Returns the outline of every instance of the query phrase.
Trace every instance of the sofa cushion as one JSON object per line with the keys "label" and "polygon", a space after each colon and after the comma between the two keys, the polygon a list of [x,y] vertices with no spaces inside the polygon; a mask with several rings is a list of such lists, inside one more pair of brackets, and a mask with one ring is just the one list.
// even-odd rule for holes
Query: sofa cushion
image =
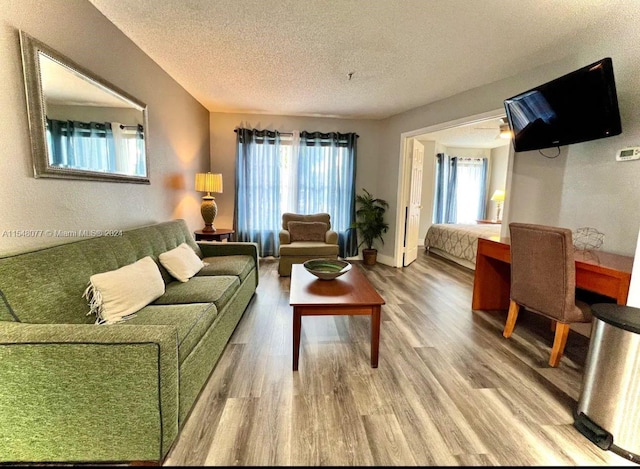
{"label": "sofa cushion", "polygon": [[6,298],[0,289],[0,321],[20,322],[15,314],[12,309]]}
{"label": "sofa cushion", "polygon": [[90,313],[97,315],[97,323],[103,324],[113,324],[138,311],[165,293],[165,285],[157,265],[151,257],[147,256],[131,264],[112,271],[91,275],[89,282],[89,286],[84,293],[89,303]]}
{"label": "sofa cushion", "polygon": [[89,309],[86,299],[82,296],[91,275],[115,269],[138,261],[129,244],[123,237],[103,237],[80,241],[15,255],[0,259],[0,289],[19,321],[27,323],[93,323],[96,317],[86,316]]}
{"label": "sofa cushion", "polygon": [[172,325],[176,327],[178,337],[179,359],[180,365],[195,347],[218,315],[218,311],[213,303],[194,303],[192,304],[160,305],[149,305],[138,312],[136,316],[120,324],[124,326],[129,325]]}
{"label": "sofa cushion", "polygon": [[291,221],[288,224],[288,228],[290,235],[290,242],[303,241],[312,241],[325,242],[325,235],[328,228],[326,223],[322,222],[313,222]]}
{"label": "sofa cushion", "polygon": [[[160,253],[173,248],[186,241],[200,257],[201,252],[184,220],[175,220],[167,222],[123,232],[121,236],[100,237],[80,240],[56,246],[41,248],[31,252],[0,257],[0,287],[17,319],[26,323],[47,323],[86,324],[91,323],[96,319],[86,315],[89,309],[86,301],[82,296],[91,275],[117,269],[149,255],[155,260]],[[174,280],[161,265],[160,269],[166,284]]]}
{"label": "sofa cushion", "polygon": [[166,287],[165,293],[153,303],[159,305],[176,304],[203,303],[214,303],[220,311],[229,301],[240,285],[239,279],[234,276],[199,276],[191,278],[188,282],[183,283],[176,281],[169,283]]}
{"label": "sofa cushion", "polygon": [[160,254],[159,259],[160,262],[174,278],[181,282],[186,282],[204,267],[204,263],[187,243],[183,243],[175,248]]}
{"label": "sofa cushion", "polygon": [[328,256],[337,255],[339,249],[338,245],[330,245],[323,242],[300,241],[289,244],[280,246],[280,256]]}
{"label": "sofa cushion", "polygon": [[207,257],[202,260],[206,264],[195,276],[227,275],[238,276],[242,282],[251,272],[255,266],[255,263],[253,257],[248,255],[230,255],[224,256]]}

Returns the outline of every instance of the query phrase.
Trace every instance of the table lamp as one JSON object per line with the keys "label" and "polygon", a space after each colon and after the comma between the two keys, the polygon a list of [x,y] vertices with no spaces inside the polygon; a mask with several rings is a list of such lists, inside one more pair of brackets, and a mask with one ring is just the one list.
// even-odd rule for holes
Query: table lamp
{"label": "table lamp", "polygon": [[502,190],[495,190],[491,198],[492,201],[496,202],[497,210],[497,214],[496,218],[499,222],[500,221],[502,217],[502,206],[505,199],[505,192]]}
{"label": "table lamp", "polygon": [[195,190],[201,192],[206,192],[207,194],[202,197],[201,214],[205,223],[205,226],[202,230],[202,232],[215,232],[216,230],[213,224],[215,218],[217,214],[217,205],[214,198],[210,192],[223,193],[223,185],[222,174],[216,174],[209,172],[206,173],[197,173],[195,177]]}

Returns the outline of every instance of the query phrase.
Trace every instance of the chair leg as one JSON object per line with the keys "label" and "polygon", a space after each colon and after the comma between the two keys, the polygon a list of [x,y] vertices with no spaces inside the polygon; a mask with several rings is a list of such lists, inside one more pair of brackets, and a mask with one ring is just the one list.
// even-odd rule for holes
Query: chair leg
{"label": "chair leg", "polygon": [[570,328],[570,324],[566,323],[557,322],[554,341],[549,362],[550,367],[557,367],[562,357],[567,340],[568,335]]}
{"label": "chair leg", "polygon": [[511,300],[507,319],[503,333],[504,338],[509,338],[513,332],[518,315],[520,307],[515,301]]}

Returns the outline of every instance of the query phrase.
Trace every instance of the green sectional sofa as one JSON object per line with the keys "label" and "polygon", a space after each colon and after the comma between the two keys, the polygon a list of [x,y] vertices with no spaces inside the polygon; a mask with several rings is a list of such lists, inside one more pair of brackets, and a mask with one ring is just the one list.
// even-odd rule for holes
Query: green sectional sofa
{"label": "green sectional sofa", "polygon": [[[254,243],[195,243],[184,221],[176,220],[122,232],[121,236],[92,238],[26,253],[0,258],[0,463],[49,462],[162,462],[175,440],[197,398],[255,292],[258,282],[258,250]],[[159,255],[186,242],[204,260],[205,267],[185,283],[177,281],[158,263],[166,288],[164,295],[138,312],[135,317],[112,325],[96,324],[83,294],[91,275],[114,270],[148,256],[157,261]]]}

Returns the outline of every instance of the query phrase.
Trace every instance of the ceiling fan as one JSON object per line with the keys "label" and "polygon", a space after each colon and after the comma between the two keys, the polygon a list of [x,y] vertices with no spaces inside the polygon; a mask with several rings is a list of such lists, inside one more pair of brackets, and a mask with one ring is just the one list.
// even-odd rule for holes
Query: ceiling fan
{"label": "ceiling fan", "polygon": [[[494,139],[510,139],[512,134],[508,123],[505,118],[500,118],[499,122],[498,133]],[[495,127],[476,127],[473,129],[480,130],[491,130],[496,131]]]}
{"label": "ceiling fan", "polygon": [[504,117],[500,119],[501,122],[499,126],[499,133],[498,138],[507,139],[511,139],[511,138],[513,134],[509,124]]}

